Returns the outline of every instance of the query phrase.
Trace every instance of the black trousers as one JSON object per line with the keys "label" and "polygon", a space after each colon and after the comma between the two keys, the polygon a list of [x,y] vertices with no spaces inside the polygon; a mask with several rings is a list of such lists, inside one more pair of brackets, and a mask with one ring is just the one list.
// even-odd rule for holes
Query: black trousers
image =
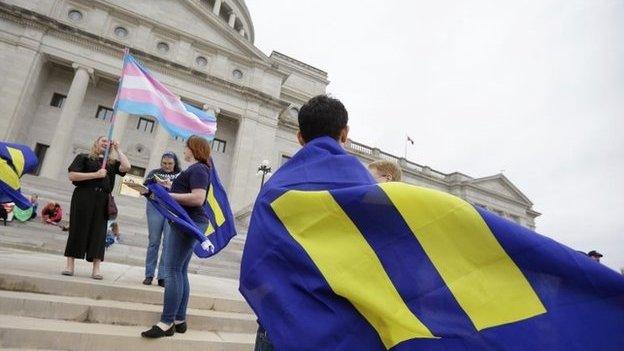
{"label": "black trousers", "polygon": [[85,259],[91,263],[95,259],[104,260],[105,244],[105,240],[107,228],[108,212],[108,193],[91,188],[77,187],[74,190],[71,201],[69,233],[64,256]]}

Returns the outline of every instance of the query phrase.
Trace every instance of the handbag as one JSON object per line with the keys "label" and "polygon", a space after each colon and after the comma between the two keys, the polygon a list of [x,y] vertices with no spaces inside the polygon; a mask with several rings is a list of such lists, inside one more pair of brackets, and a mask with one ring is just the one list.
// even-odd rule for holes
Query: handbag
{"label": "handbag", "polygon": [[108,215],[109,219],[115,219],[118,213],[118,209],[115,202],[114,197],[112,194],[109,194],[108,201]]}

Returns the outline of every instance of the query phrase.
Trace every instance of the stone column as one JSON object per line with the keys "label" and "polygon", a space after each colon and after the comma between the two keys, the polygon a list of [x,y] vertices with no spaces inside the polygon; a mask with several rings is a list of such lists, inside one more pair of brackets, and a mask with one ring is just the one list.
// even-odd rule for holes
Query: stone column
{"label": "stone column", "polygon": [[222,1],[223,0],[215,0],[215,2],[212,11],[214,14],[218,16],[220,12]]}
{"label": "stone column", "polygon": [[231,11],[229,15],[228,25],[233,28],[234,28],[236,19],[236,15],[235,15],[234,11]]}
{"label": "stone column", "polygon": [[161,156],[167,149],[168,144],[169,140],[169,135],[165,128],[164,129],[160,123],[157,127],[156,135],[153,142],[151,146],[151,150],[149,158],[147,170],[146,174],[151,170],[160,167]]}
{"label": "stone column", "polygon": [[[124,136],[129,117],[129,115],[125,112],[121,112],[116,112],[115,121],[114,127],[112,135],[112,139],[120,142],[122,146],[122,150],[127,150],[129,140],[124,140],[123,137]],[[139,121],[137,117],[135,122]]]}
{"label": "stone column", "polygon": [[261,179],[257,177],[257,170],[262,160],[269,160],[271,166],[276,169],[277,161],[275,151],[275,137],[277,129],[277,119],[271,120],[259,116],[256,111],[246,110],[246,116],[242,116],[238,128],[231,167],[230,180],[228,189],[233,211],[236,212],[252,204],[259,191]]}
{"label": "stone column", "polygon": [[59,176],[60,172],[68,166],[65,160],[73,139],[73,135],[74,125],[79,114],[88,86],[90,78],[93,74],[93,69],[75,63],[71,66],[76,70],[66,99],[63,105],[60,117],[55,130],[50,147],[47,152],[45,161],[42,166],[40,176],[55,179]]}
{"label": "stone column", "polygon": [[244,37],[245,36],[245,32],[244,28],[242,28],[239,30],[239,34]]}

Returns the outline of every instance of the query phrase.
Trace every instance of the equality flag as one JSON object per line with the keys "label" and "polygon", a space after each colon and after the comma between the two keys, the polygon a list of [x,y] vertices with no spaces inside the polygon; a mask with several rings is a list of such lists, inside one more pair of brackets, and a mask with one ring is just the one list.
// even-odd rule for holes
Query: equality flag
{"label": "equality flag", "polygon": [[24,145],[4,142],[0,142],[0,203],[11,202],[15,202],[16,206],[24,210],[29,209],[32,205],[29,200],[22,195],[20,190],[21,186],[20,179],[22,175],[34,169],[38,163],[38,159],[30,148]]}
{"label": "equality flag", "polygon": [[172,221],[186,229],[187,233],[194,236],[198,242],[194,247],[194,251],[197,256],[201,258],[207,258],[217,253],[227,246],[232,237],[236,236],[234,217],[224,188],[219,178],[215,167],[211,159],[210,172],[210,184],[203,207],[206,214],[209,220],[208,228],[204,231],[200,230],[184,210],[169,194],[165,188],[156,183],[148,184],[148,188],[153,192],[155,198],[147,198],[161,214]]}
{"label": "equality flag", "polygon": [[255,312],[276,350],[417,350],[421,351],[516,350],[624,350],[624,276],[559,243],[444,192],[400,183],[376,184],[357,158],[349,155],[332,138],[322,137],[309,142],[265,184],[255,204],[241,264],[240,291]]}
{"label": "equality flag", "polygon": [[124,57],[124,63],[120,85],[115,104],[116,111],[122,111],[135,115],[147,115],[152,116],[172,135],[186,139],[192,135],[198,135],[213,141],[216,131],[217,123],[216,117],[212,114],[182,102],[179,97],[174,94],[161,83],[140,63],[131,55],[127,51]]}

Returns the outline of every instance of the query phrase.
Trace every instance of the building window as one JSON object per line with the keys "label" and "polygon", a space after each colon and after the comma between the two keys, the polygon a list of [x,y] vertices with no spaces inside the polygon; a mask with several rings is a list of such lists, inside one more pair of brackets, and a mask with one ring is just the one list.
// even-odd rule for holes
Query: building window
{"label": "building window", "polygon": [[282,155],[281,158],[280,162],[280,166],[282,166],[292,158],[291,156],[286,155]]}
{"label": "building window", "polygon": [[206,58],[202,56],[198,56],[195,61],[197,66],[201,67],[205,67],[206,66],[208,62]]}
{"label": "building window", "polygon": [[521,224],[521,221],[519,216],[515,215],[512,215],[510,216],[513,221],[519,224]]}
{"label": "building window", "polygon": [[169,50],[169,44],[168,44],[164,42],[159,42],[156,47],[158,51],[162,54],[166,54]]}
{"label": "building window", "polygon": [[82,12],[79,11],[75,9],[73,9],[68,12],[68,17],[71,21],[75,22],[79,22],[82,20],[83,16]]}
{"label": "building window", "polygon": [[224,153],[225,153],[226,147],[226,141],[220,139],[216,139],[216,137],[211,143],[211,147],[213,151]]}
{"label": "building window", "polygon": [[38,163],[36,168],[32,171],[31,170],[31,174],[35,175],[39,175],[41,167],[43,163],[47,150],[50,146],[48,145],[37,143],[35,147],[35,148],[34,152],[38,160]]}
{"label": "building window", "polygon": [[62,107],[66,99],[66,95],[63,95],[58,93],[54,93],[52,99],[50,103],[50,107],[51,106],[59,108],[63,108]]}
{"label": "building window", "polygon": [[119,38],[126,38],[128,35],[128,30],[125,28],[121,26],[117,26],[114,30],[114,34]]}
{"label": "building window", "polygon": [[138,122],[137,125],[137,130],[145,132],[153,133],[155,123],[154,121],[147,118],[141,117],[140,117]]}
{"label": "building window", "polygon": [[243,75],[243,72],[241,70],[237,69],[233,70],[232,73],[233,78],[234,78],[238,80],[242,79]]}
{"label": "building window", "polygon": [[109,108],[102,106],[98,106],[97,112],[95,116],[96,119],[98,119],[106,121],[111,121],[113,114],[113,110]]}

